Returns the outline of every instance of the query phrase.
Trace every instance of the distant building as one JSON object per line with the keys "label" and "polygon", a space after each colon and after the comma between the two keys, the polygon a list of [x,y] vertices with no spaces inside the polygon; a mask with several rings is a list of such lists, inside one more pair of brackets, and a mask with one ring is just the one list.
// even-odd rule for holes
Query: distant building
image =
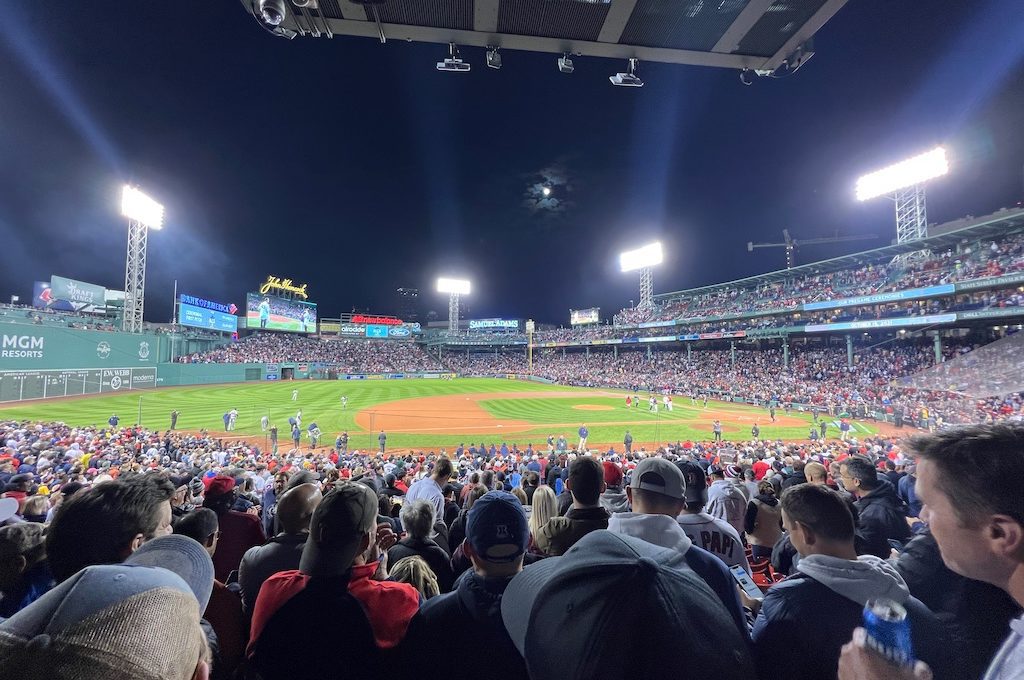
{"label": "distant building", "polygon": [[415,322],[419,320],[419,289],[410,287],[401,287],[396,290],[396,308],[398,317],[407,322]]}

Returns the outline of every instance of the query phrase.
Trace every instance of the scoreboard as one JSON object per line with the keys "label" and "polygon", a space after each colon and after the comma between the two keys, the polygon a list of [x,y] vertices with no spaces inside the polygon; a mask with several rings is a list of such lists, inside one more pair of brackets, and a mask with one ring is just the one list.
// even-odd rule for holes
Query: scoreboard
{"label": "scoreboard", "polygon": [[0,402],[4,402],[53,397],[115,393],[156,387],[157,367],[128,368],[31,370],[0,371]]}

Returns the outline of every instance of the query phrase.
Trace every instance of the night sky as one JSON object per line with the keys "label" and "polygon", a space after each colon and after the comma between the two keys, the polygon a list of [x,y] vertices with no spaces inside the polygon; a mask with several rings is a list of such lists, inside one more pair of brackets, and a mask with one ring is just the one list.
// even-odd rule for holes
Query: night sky
{"label": "night sky", "polygon": [[[1024,193],[1024,17],[1019,0],[852,0],[817,34],[814,57],[794,76],[742,86],[737,71],[641,63],[644,89],[615,88],[606,79],[625,63],[581,56],[572,75],[558,73],[554,55],[504,51],[501,71],[485,69],[483,49],[462,49],[474,69],[467,75],[435,72],[446,47],[351,38],[282,40],[265,33],[237,0],[166,2],[4,0],[0,25],[0,295],[30,300],[32,282],[58,274],[122,290],[127,228],[119,213],[120,185],[134,182],[166,205],[166,229],[150,233],[146,318],[169,321],[174,279],[180,291],[244,306],[244,294],[271,273],[306,282],[323,318],[353,309],[395,312],[395,287],[419,286],[426,308],[446,316],[446,300],[432,289],[438,274],[472,279],[471,316],[526,317],[567,324],[569,308],[600,306],[607,317],[636,298],[637,275],[618,273],[617,252],[660,237],[668,259],[655,273],[656,292],[721,282],[783,267],[782,249],[746,251],[746,241],[779,241],[784,227],[798,238],[876,232],[879,240],[801,250],[798,263],[887,244],[895,234],[891,202],[856,203],[852,189],[856,176],[945,142],[952,154],[952,174],[929,188],[929,219],[939,222],[1016,205]],[[549,179],[557,182],[554,201],[529,201],[529,188]]]}

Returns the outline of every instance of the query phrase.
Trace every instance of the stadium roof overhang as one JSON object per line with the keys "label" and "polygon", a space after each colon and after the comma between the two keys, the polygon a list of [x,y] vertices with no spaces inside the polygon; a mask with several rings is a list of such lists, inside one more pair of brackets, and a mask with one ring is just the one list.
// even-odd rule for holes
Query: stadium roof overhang
{"label": "stadium roof overhang", "polygon": [[[305,36],[323,37],[346,36],[520,50],[704,66],[771,71],[795,64],[786,61],[794,56],[801,64],[811,53],[805,44],[848,0],[374,0],[362,3],[348,0],[285,0],[287,14],[276,32],[286,37]],[[258,0],[242,0],[243,6],[261,23]]]}
{"label": "stadium roof overhang", "polygon": [[968,217],[940,225],[929,227],[930,236],[925,239],[883,247],[755,276],[724,283],[654,295],[655,299],[661,302],[690,297],[736,288],[747,288],[804,276],[812,276],[890,260],[898,255],[924,249],[941,250],[953,247],[963,239],[984,239],[1024,231],[1024,209],[1005,209],[984,217]]}

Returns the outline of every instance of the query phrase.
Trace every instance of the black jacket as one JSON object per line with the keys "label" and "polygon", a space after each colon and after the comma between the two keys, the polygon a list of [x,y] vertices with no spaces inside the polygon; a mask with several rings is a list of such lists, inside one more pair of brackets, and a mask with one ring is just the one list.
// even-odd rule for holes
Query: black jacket
{"label": "black jacket", "polygon": [[781,484],[781,489],[784,490],[799,484],[807,483],[807,479],[804,472],[802,471],[796,471],[784,479]]}
{"label": "black jacket", "polygon": [[911,532],[906,520],[906,506],[898,496],[894,487],[886,479],[879,479],[877,487],[853,503],[859,514],[857,527],[858,541],[858,554],[871,554],[885,559],[889,557],[891,549],[888,541],[893,540],[903,542],[910,538]]}
{"label": "black jacket", "polygon": [[[486,579],[471,571],[459,578],[454,592],[429,599],[412,620],[398,653],[411,664],[404,667],[415,669],[414,676],[426,680],[475,680],[482,677],[498,680],[524,680],[528,678],[524,661],[506,632],[500,609],[501,597],[511,578]],[[458,654],[459,663],[451,663],[453,652]]]}
{"label": "black jacket", "polygon": [[[839,654],[842,646],[851,639],[854,628],[863,625],[863,607],[837,593],[822,583],[802,573],[798,572],[772,587],[766,595],[753,631],[755,661],[759,680],[819,680],[836,677]],[[934,615],[918,600],[910,598],[905,604],[911,624],[913,642],[916,656],[929,664],[939,680],[957,666],[949,664],[944,652],[940,627]]]}
{"label": "black jacket", "polygon": [[[259,638],[252,643],[251,665],[262,680],[319,680],[323,678],[347,678],[358,679],[382,677],[385,668],[381,661],[381,653],[377,648],[371,626],[361,605],[347,590],[347,577],[332,578],[311,578],[304,589],[284,603],[268,620]],[[304,654],[299,662],[294,654],[282,651],[307,649],[311,640],[330,641],[330,652]]]}
{"label": "black jacket", "polygon": [[1010,620],[1020,615],[1020,608],[1006,592],[994,586],[960,576],[944,565],[937,543],[931,533],[924,533],[911,540],[901,553],[896,567],[907,584],[913,596],[919,599],[933,611],[948,633],[954,654],[959,663],[963,679],[974,680],[980,678],[1005,637]]}
{"label": "black jacket", "polygon": [[400,559],[415,555],[422,557],[437,577],[440,593],[447,593],[452,589],[453,577],[449,556],[433,539],[420,540],[406,537],[388,550],[388,564],[393,567]]}

